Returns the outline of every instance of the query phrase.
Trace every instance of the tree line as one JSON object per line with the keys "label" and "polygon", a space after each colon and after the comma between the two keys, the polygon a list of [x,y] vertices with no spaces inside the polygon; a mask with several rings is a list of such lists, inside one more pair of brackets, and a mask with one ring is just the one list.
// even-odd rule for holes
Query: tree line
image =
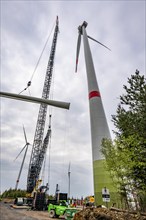
{"label": "tree line", "polygon": [[111,176],[121,198],[125,202],[128,209],[133,200],[137,210],[146,211],[146,83],[144,75],[141,75],[137,69],[134,74],[128,79],[127,84],[123,86],[124,92],[119,98],[120,101],[117,108],[115,115],[112,115],[112,121],[115,127],[114,133],[116,138],[113,141],[108,139],[103,139],[102,143],[102,147],[101,151],[105,158],[106,162],[106,167]]}

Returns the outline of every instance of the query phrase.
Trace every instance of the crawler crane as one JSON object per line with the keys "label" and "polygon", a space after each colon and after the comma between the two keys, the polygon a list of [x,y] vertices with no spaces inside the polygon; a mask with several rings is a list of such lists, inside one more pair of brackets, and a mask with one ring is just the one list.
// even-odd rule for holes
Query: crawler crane
{"label": "crawler crane", "polygon": [[[49,125],[49,127],[45,138],[43,142],[43,138],[44,132],[46,118],[47,112],[47,105],[41,103],[40,107],[37,122],[32,151],[30,159],[28,174],[27,181],[27,192],[30,196],[32,193],[39,181],[39,178],[43,162],[46,152],[51,132],[51,129]],[[48,99],[49,97],[51,82],[53,70],[54,60],[56,47],[58,34],[59,30],[59,24],[58,17],[57,15],[56,23],[51,50],[49,59],[47,67],[44,85],[42,94],[42,98],[44,99]]]}

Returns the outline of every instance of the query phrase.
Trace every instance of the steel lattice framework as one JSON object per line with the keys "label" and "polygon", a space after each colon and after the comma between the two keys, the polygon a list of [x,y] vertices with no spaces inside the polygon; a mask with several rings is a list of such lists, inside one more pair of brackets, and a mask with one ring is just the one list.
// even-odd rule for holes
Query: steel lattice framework
{"label": "steel lattice framework", "polygon": [[[33,145],[32,150],[29,167],[27,181],[27,192],[30,193],[32,192],[36,184],[36,182],[39,178],[40,173],[42,165],[46,151],[46,148],[44,151],[44,147],[42,143],[43,142],[43,138],[45,125],[47,110],[47,105],[43,104],[40,105],[40,106],[37,123],[36,128]],[[57,41],[58,31],[59,33],[59,28],[58,23],[59,25],[58,19],[58,15],[57,17],[56,24],[53,39],[50,55],[47,67],[45,79],[42,96],[43,99],[48,99],[49,97],[51,82],[53,69],[55,53]]]}

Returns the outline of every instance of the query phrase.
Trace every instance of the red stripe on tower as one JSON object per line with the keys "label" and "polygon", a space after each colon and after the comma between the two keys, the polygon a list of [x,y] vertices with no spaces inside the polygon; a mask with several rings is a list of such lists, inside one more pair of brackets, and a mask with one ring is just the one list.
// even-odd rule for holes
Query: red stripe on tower
{"label": "red stripe on tower", "polygon": [[100,92],[98,91],[91,91],[89,94],[89,99],[90,99],[94,97],[100,97]]}

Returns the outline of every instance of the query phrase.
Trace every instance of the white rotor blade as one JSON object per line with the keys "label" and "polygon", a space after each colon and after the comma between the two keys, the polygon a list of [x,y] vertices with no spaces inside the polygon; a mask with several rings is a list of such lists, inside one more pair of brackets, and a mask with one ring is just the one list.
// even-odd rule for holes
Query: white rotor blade
{"label": "white rotor blade", "polygon": [[28,143],[25,130],[24,125],[23,126],[23,129],[25,140],[27,146]]}
{"label": "white rotor blade", "polygon": [[77,72],[78,61],[79,57],[80,48],[81,42],[81,33],[79,32],[77,44],[76,58],[76,65],[75,72]]}
{"label": "white rotor blade", "polygon": [[98,43],[106,48],[111,51],[112,50],[100,42],[89,36],[87,36],[88,38]]}
{"label": "white rotor blade", "polygon": [[23,101],[31,102],[39,104],[45,104],[50,105],[56,107],[67,109],[69,109],[70,105],[70,103],[59,101],[50,100],[41,98],[33,97],[31,95],[31,97],[23,95],[13,94],[15,93],[1,92],[0,90],[0,96],[7,98],[15,99]]}
{"label": "white rotor blade", "polygon": [[16,160],[25,148],[27,145],[26,143],[25,145],[17,156],[14,161]]}

